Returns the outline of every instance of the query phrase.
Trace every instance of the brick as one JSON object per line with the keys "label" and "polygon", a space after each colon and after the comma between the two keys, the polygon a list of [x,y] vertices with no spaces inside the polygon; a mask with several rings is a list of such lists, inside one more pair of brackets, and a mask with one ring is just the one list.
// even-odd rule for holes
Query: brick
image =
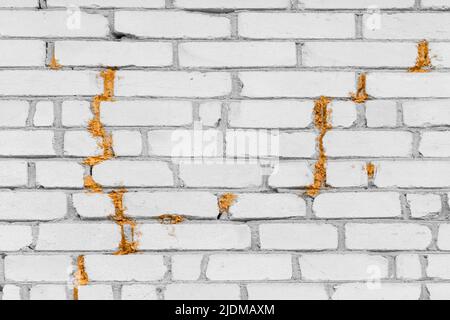
{"label": "brick", "polygon": [[357,107],[354,102],[346,101],[331,101],[328,108],[331,112],[330,119],[330,123],[333,128],[343,127],[345,128],[350,127],[354,125],[357,119]]}
{"label": "brick", "polygon": [[420,127],[448,125],[450,124],[450,114],[448,111],[450,107],[450,100],[436,100],[434,101],[408,101],[403,103],[403,111],[404,123],[409,126]]}
{"label": "brick", "polygon": [[30,300],[65,300],[67,299],[67,295],[65,286],[57,285],[35,285],[37,286],[33,286],[30,290]]}
{"label": "brick", "polygon": [[367,126],[371,128],[389,127],[389,128],[397,126],[397,105],[395,101],[377,100],[379,101],[366,101],[366,112]]}
{"label": "brick", "polygon": [[13,281],[32,282],[43,281],[60,282],[69,281],[71,276],[70,267],[72,262],[70,256],[60,255],[10,255],[5,258],[4,264],[5,270],[5,279],[8,281]]}
{"label": "brick", "polygon": [[448,8],[449,6],[449,4],[444,0],[422,0],[421,6],[424,7],[444,8]]}
{"label": "brick", "polygon": [[22,225],[15,225],[9,224],[5,225],[1,224],[0,227],[0,251],[18,251],[32,244],[32,231],[30,226]]}
{"label": "brick", "polygon": [[187,125],[192,123],[192,107],[190,102],[186,101],[152,101],[119,101],[102,103],[101,122],[108,126],[180,126]]}
{"label": "brick", "polygon": [[256,67],[295,66],[297,63],[296,50],[296,46],[294,42],[193,42],[191,43],[182,43],[179,47],[179,53],[180,65],[184,67],[226,67],[230,68],[237,67]]}
{"label": "brick", "polygon": [[73,194],[72,197],[73,205],[78,215],[85,218],[105,218],[112,215],[115,211],[114,206],[111,199],[106,194],[86,193],[84,192],[82,193]]}
{"label": "brick", "polygon": [[[0,12],[0,27],[3,36],[18,37],[83,37],[87,38],[100,37],[106,37],[109,31],[107,18],[100,14],[95,14],[80,12],[71,15],[65,11],[17,11],[5,10]],[[27,24],[22,22],[27,20]]]}
{"label": "brick", "polygon": [[373,269],[377,269],[377,276],[381,276],[381,279],[386,278],[388,274],[388,262],[384,257],[375,255],[355,254],[313,254],[309,255],[302,255],[299,259],[301,273],[304,280],[361,280],[371,280],[374,278],[371,278]]}
{"label": "brick", "polygon": [[168,163],[153,161],[121,161],[115,160],[101,163],[93,168],[93,176],[94,180],[102,185],[107,186],[119,187],[122,186],[136,187],[147,186],[173,186],[173,175],[167,164]]}
{"label": "brick", "polygon": [[29,108],[29,103],[26,101],[22,101],[4,100],[0,102],[0,109],[2,116],[0,119],[0,127],[22,127],[26,126],[26,121],[28,116]]}
{"label": "brick", "polygon": [[408,8],[414,8],[414,0],[374,0],[342,0],[338,1],[328,0],[302,0],[301,3],[302,7],[310,9],[365,9],[369,8],[373,6],[377,8],[387,9]]}
{"label": "brick", "polygon": [[450,163],[442,161],[378,161],[374,163],[377,169],[374,184],[379,187],[418,187],[433,188],[446,187],[450,185],[450,180],[446,178],[450,176],[446,173],[450,173]]}
{"label": "brick", "polygon": [[235,203],[231,206],[229,211],[232,219],[254,219],[277,218],[300,217],[306,215],[306,205],[304,200],[296,194],[269,194],[248,193],[244,194],[238,194]]}
{"label": "brick", "polygon": [[39,225],[39,233],[36,250],[43,251],[86,251],[115,250],[120,242],[120,231],[117,225],[110,223],[105,224],[95,223],[50,223]]}
{"label": "brick", "polygon": [[333,187],[350,187],[354,186],[361,187],[368,185],[368,179],[366,167],[366,163],[359,161],[331,161],[327,163],[327,184]]}
{"label": "brick", "polygon": [[[382,283],[377,287],[373,288],[366,284],[341,284],[335,287],[335,292],[332,297],[333,300],[419,300],[421,296],[421,284],[406,284]],[[379,285],[373,284],[375,286]]]}
{"label": "brick", "polygon": [[117,11],[115,14],[115,21],[114,26],[116,31],[142,37],[157,38],[221,38],[230,36],[231,23],[228,18],[199,13],[171,11],[164,12],[162,11]]}
{"label": "brick", "polygon": [[[2,70],[0,73],[0,87],[2,95],[13,96],[21,95],[40,96],[56,96],[79,95],[96,95],[100,93],[100,81],[95,71],[61,71],[56,72],[51,70]],[[0,22],[1,20],[1,14],[3,10],[0,14]]]}
{"label": "brick", "polygon": [[64,134],[64,155],[68,156],[72,156],[87,157],[97,155],[101,155],[103,151],[97,139],[92,137],[92,135],[86,130],[81,131],[66,131]]}
{"label": "brick", "polygon": [[346,245],[348,249],[365,250],[425,250],[431,245],[432,237],[431,230],[426,226],[415,224],[393,223],[389,224],[385,223],[366,224],[360,223],[351,223],[346,225],[345,229],[346,239]]}
{"label": "brick", "polygon": [[11,285],[4,285],[2,292],[3,290],[2,300],[21,300],[21,289],[19,286]]}
{"label": "brick", "polygon": [[[448,39],[450,36],[450,18],[449,20],[450,15],[439,13],[391,13],[387,14],[380,14],[381,28],[363,28],[363,37],[369,39],[415,39],[419,40],[426,39]],[[366,13],[363,17],[363,24],[366,25],[370,15]]]}
{"label": "brick", "polygon": [[[218,209],[217,202],[217,198],[214,194],[206,192],[161,192],[129,192],[124,195],[124,204],[128,209],[129,215],[137,217],[157,217],[164,214],[176,214],[186,216],[192,216],[206,218],[213,218],[217,217]],[[195,198],[195,202],[191,200]]]}
{"label": "brick", "polygon": [[193,283],[185,284],[181,283],[179,284],[171,284],[167,285],[164,295],[166,300],[183,300],[187,299],[192,300],[236,300],[240,299],[240,287],[236,284],[201,284]]}
{"label": "brick", "polygon": [[166,269],[163,261],[163,257],[159,255],[124,255],[120,256],[116,255],[87,255],[85,258],[86,271],[92,281],[148,281],[161,280],[164,276]]}
{"label": "brick", "polygon": [[54,121],[54,107],[53,102],[49,101],[40,101],[36,104],[36,108],[33,121],[34,126],[41,127],[49,127],[53,125]]}
{"label": "brick", "polygon": [[313,175],[307,162],[281,162],[276,165],[273,173],[269,177],[268,183],[270,187],[280,188],[303,187],[310,185],[313,181]]}
{"label": "brick", "polygon": [[58,187],[69,188],[83,188],[83,182],[84,168],[78,163],[74,162],[52,161],[40,161],[35,163],[36,169],[36,185],[48,188],[54,188]]}
{"label": "brick", "polygon": [[4,0],[0,5],[0,7],[9,8],[27,7],[34,8],[32,7],[37,7],[37,3],[36,0]]}
{"label": "brick", "polygon": [[36,40],[1,40],[0,45],[2,46],[2,50],[0,54],[0,66],[4,67],[15,66],[19,67],[36,66],[41,66],[41,67],[45,65],[45,53],[46,51],[45,46],[45,42]]}
{"label": "brick", "polygon": [[86,286],[81,286],[78,288],[79,292],[79,300],[113,300],[113,291],[111,286],[109,285],[88,285]]}
{"label": "brick", "polygon": [[433,255],[428,255],[427,258],[428,264],[426,269],[426,273],[428,277],[438,279],[449,279],[450,277],[450,266],[449,268],[450,256],[448,255],[443,255],[431,254]]}
{"label": "brick", "polygon": [[215,163],[212,159],[210,163],[201,164],[189,162],[180,162],[180,177],[185,186],[194,187],[225,187],[230,188],[255,187],[261,185],[262,181],[262,170],[259,165],[250,163],[219,162]]}
{"label": "brick", "polygon": [[345,193],[327,193],[319,194],[314,201],[313,206],[313,211],[318,218],[378,218],[401,217],[401,207],[399,194],[392,192],[347,192]]}
{"label": "brick", "polygon": [[446,224],[441,224],[439,227],[437,242],[438,247],[442,250],[450,250],[450,225]]}
{"label": "brick", "polygon": [[326,71],[322,72],[306,71],[270,71],[262,72],[257,71],[253,72],[243,72],[239,73],[239,77],[243,84],[242,96],[247,97],[261,98],[266,97],[317,97],[325,94],[331,97],[347,97],[349,92],[354,88],[355,77],[353,73],[349,72],[334,72]]}
{"label": "brick", "polygon": [[157,298],[156,287],[151,285],[124,285],[122,288],[122,294],[121,296],[122,300],[157,300]]}
{"label": "brick", "polygon": [[27,162],[23,161],[0,161],[0,187],[13,187],[26,186],[28,178],[28,169]]}
{"label": "brick", "polygon": [[206,250],[235,249],[249,249],[251,242],[251,236],[249,227],[242,224],[224,224],[219,223],[207,224],[206,223],[200,224],[195,224],[166,225],[156,224],[147,224],[139,226],[139,231],[141,234],[139,241],[139,248],[146,250]]}
{"label": "brick", "polygon": [[286,38],[302,38],[309,39],[332,38],[353,38],[355,34],[355,22],[353,14],[343,13],[264,13],[247,12],[238,14],[238,25],[239,35],[245,38],[254,38],[258,39],[271,38],[277,39]]}
{"label": "brick", "polygon": [[413,135],[409,132],[394,131],[344,131],[332,130],[325,135],[324,141],[326,152],[329,157],[403,157],[407,157],[411,156],[412,150]]}
{"label": "brick", "polygon": [[411,214],[411,218],[420,218],[424,217],[429,214],[436,214],[440,213],[442,205],[441,204],[441,196],[434,194],[408,194],[407,199]]}
{"label": "brick", "polygon": [[93,117],[92,113],[90,109],[90,103],[86,101],[64,101],[62,104],[62,125],[66,127],[87,127],[88,123]]}
{"label": "brick", "polygon": [[[300,224],[275,223],[271,224],[263,224],[259,226],[261,249],[295,250],[314,250],[337,249],[338,243],[338,235],[336,227],[326,224]],[[283,238],[279,236],[283,234]]]}
{"label": "brick", "polygon": [[22,192],[2,191],[0,194],[0,220],[42,220],[42,221],[62,218],[66,215],[67,209],[67,202],[66,195],[61,192]]}
{"label": "brick", "polygon": [[[80,7],[119,7],[142,8],[165,8],[165,0],[129,0],[125,2],[118,0],[78,0],[76,5]],[[68,7],[74,5],[72,0],[47,0],[47,4],[49,7],[56,6]]]}
{"label": "brick", "polygon": [[172,63],[172,45],[168,42],[124,42],[90,41],[88,44],[84,41],[59,41],[55,43],[55,55],[61,65],[68,66],[101,66],[105,67],[114,66],[145,66],[149,67],[164,66],[170,66]]}
{"label": "brick", "polygon": [[434,132],[424,132],[422,133],[419,147],[419,151],[422,156],[427,157],[450,157],[450,132],[446,131],[436,131]]}
{"label": "brick", "polygon": [[175,0],[174,4],[176,8],[197,9],[250,9],[289,8],[290,4],[290,0],[248,0],[244,1],[238,0]]}
{"label": "brick", "polygon": [[172,256],[172,276],[173,280],[190,280],[194,281],[200,279],[201,269],[201,264],[204,256],[198,254],[192,255],[194,254],[188,254],[186,255],[178,255]]}
{"label": "brick", "polygon": [[119,130],[113,132],[112,137],[113,135],[113,149],[116,156],[137,156],[141,155],[142,151],[142,142],[141,133],[138,131],[133,131]]}
{"label": "brick", "polygon": [[266,284],[247,284],[248,298],[250,300],[328,300],[328,295],[323,284],[314,284],[276,283]]}
{"label": "brick", "polygon": [[213,101],[209,102],[201,103],[199,107],[199,119],[200,123],[204,126],[217,126],[219,123],[221,119],[222,115],[221,116],[222,108],[222,103],[217,101]]}
{"label": "brick", "polygon": [[450,65],[450,55],[448,52],[450,48],[449,44],[444,42],[434,42],[429,45],[429,49],[430,51],[433,55],[433,66],[437,68],[448,68]]}
{"label": "brick", "polygon": [[410,254],[401,254],[396,257],[396,272],[397,278],[402,279],[422,279],[422,269],[419,257],[418,255]]}
{"label": "brick", "polygon": [[264,254],[219,254],[210,256],[206,274],[207,278],[211,280],[283,280],[290,279],[292,275],[291,256],[286,254]]}
{"label": "brick", "polygon": [[53,148],[53,131],[36,131],[14,130],[7,131],[1,130],[0,133],[0,155],[5,156],[50,156],[55,155],[55,151]]}
{"label": "brick", "polygon": [[450,298],[450,284],[446,283],[428,283],[430,284],[426,284],[426,288],[428,289],[430,300],[449,300]]}

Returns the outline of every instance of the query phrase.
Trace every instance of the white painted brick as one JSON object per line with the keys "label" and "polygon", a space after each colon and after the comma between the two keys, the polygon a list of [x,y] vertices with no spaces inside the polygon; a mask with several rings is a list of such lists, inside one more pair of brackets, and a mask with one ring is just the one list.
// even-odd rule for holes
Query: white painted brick
{"label": "white painted brick", "polygon": [[48,281],[57,282],[70,281],[71,273],[70,267],[72,262],[70,256],[60,255],[16,255],[12,256],[10,255],[5,258],[4,264],[5,270],[5,279],[8,281],[21,281],[25,282]]}
{"label": "white painted brick", "polygon": [[306,203],[298,194],[268,194],[248,193],[246,194],[239,194],[234,204],[231,206],[229,211],[232,219],[253,219],[276,218],[298,217],[306,215]]}
{"label": "white painted brick", "polygon": [[41,156],[48,156],[55,155],[55,151],[53,148],[53,131],[25,131],[17,130],[3,131],[0,131],[0,155],[7,156],[24,156],[28,155]]}
{"label": "white painted brick", "polygon": [[204,73],[196,72],[170,71],[117,71],[116,91],[115,92],[117,96],[143,96],[166,97],[218,97],[228,95],[231,91],[231,79],[230,74],[223,72],[208,72]]}
{"label": "white painted brick", "polygon": [[327,155],[331,157],[346,157],[350,156],[359,157],[407,157],[411,155],[412,149],[413,136],[411,132],[391,131],[344,131],[332,130],[325,135],[324,142]]}
{"label": "white painted brick", "polygon": [[358,283],[353,284],[341,284],[335,287],[335,292],[332,297],[333,300],[419,300],[421,293],[421,284],[397,284],[383,283],[374,288],[370,286],[376,286],[372,283],[364,284]]}
{"label": "white painted brick", "polygon": [[307,66],[316,67],[320,66],[327,67],[344,67],[348,66],[357,67],[402,67],[406,68],[414,65],[417,54],[416,43],[368,42],[353,42],[345,41],[343,42],[306,42],[302,48],[302,59],[303,65]]}
{"label": "white painted brick", "polygon": [[15,186],[24,186],[27,184],[28,176],[27,162],[23,161],[0,161],[0,187]]}
{"label": "white painted brick", "polygon": [[115,209],[111,199],[106,194],[88,193],[84,192],[82,193],[73,194],[72,197],[73,204],[75,209],[80,216],[86,218],[105,218],[112,215]]}
{"label": "white painted brick", "polygon": [[439,195],[433,194],[408,194],[407,199],[411,213],[411,217],[416,218],[420,218],[424,217],[429,214],[435,213],[436,214],[441,211],[441,199]]}
{"label": "white painted brick", "polygon": [[427,7],[444,8],[448,8],[450,4],[445,0],[422,0],[421,6],[423,7]]}
{"label": "white painted brick", "polygon": [[213,159],[210,163],[206,163],[202,164],[190,162],[180,162],[180,177],[185,186],[194,187],[225,187],[229,188],[256,187],[262,184],[262,170],[258,164],[249,163],[219,162],[215,163]]}
{"label": "white painted brick", "polygon": [[385,127],[395,127],[397,124],[397,105],[395,101],[377,100],[379,101],[366,101],[366,112],[367,126],[372,128]]}
{"label": "white painted brick", "polygon": [[448,68],[450,65],[450,53],[449,55],[450,46],[448,43],[442,42],[436,42],[438,43],[432,42],[434,43],[429,44],[429,48],[430,52],[432,55],[432,65],[437,68]]}
{"label": "white painted brick", "polygon": [[116,156],[139,156],[142,152],[142,142],[141,133],[138,131],[131,131],[122,130],[118,131],[114,131],[112,135],[113,137],[113,149]]}
{"label": "white painted brick", "polygon": [[139,248],[146,250],[164,250],[168,249],[189,250],[209,250],[232,249],[249,249],[251,242],[251,236],[249,227],[242,224],[225,224],[221,223],[205,224],[191,224],[165,225],[159,224],[147,224],[139,226],[139,231],[141,234],[139,241]]}
{"label": "white painted brick", "polygon": [[63,126],[70,127],[75,127],[80,126],[87,127],[88,123],[93,117],[90,107],[90,103],[86,101],[64,101],[62,104],[62,122]]}
{"label": "white painted brick", "polygon": [[274,223],[272,224],[263,224],[259,226],[260,235],[261,249],[295,250],[314,250],[337,249],[338,243],[338,235],[336,227],[328,224],[302,224]]}
{"label": "white painted brick", "polygon": [[25,126],[28,115],[29,109],[29,103],[26,101],[1,100],[0,103],[0,112],[2,116],[0,118],[0,127],[16,127]]}
{"label": "white painted brick", "polygon": [[442,161],[379,161],[374,163],[377,169],[374,182],[377,187],[420,187],[431,188],[446,187],[450,186],[450,163]]}
{"label": "white painted brick", "polygon": [[66,131],[64,134],[64,155],[69,156],[75,156],[86,157],[90,156],[99,155],[103,153],[98,140],[91,135],[86,129],[82,131]]}
{"label": "white painted brick", "polygon": [[217,199],[212,193],[204,192],[129,192],[124,195],[124,204],[130,216],[143,217],[157,217],[164,214],[176,214],[186,216],[191,216],[207,218],[213,218],[217,217],[218,210]]}
{"label": "white painted brick", "polygon": [[317,217],[322,218],[380,218],[399,217],[401,214],[401,207],[399,194],[391,192],[348,192],[344,193],[329,193],[319,194],[314,201],[313,206],[313,211]]}
{"label": "white painted brick", "polygon": [[431,254],[433,255],[428,255],[427,259],[428,263],[426,270],[426,273],[428,277],[439,279],[450,279],[450,255],[443,255]]}
{"label": "white painted brick", "polygon": [[85,286],[81,286],[78,288],[79,292],[78,291],[79,300],[113,300],[113,291],[111,286],[109,285],[89,285]]}
{"label": "white painted brick", "polygon": [[369,39],[415,39],[419,40],[426,39],[448,39],[450,36],[450,15],[446,13],[389,13],[389,14],[380,14],[380,28],[370,28],[370,20],[368,21],[370,14],[363,15],[363,25],[368,27],[363,28],[363,37]]}
{"label": "white painted brick", "polygon": [[62,187],[67,188],[83,188],[83,181],[84,169],[81,164],[74,162],[52,161],[41,161],[36,163],[36,185],[41,186],[48,188]]}
{"label": "white painted brick", "polygon": [[221,119],[221,114],[222,106],[221,102],[213,101],[209,102],[207,102],[200,104],[199,109],[199,117],[200,123],[204,126],[217,126],[219,122]]}
{"label": "white painted brick", "polygon": [[346,101],[331,101],[328,108],[331,111],[330,122],[333,128],[340,127],[350,127],[356,122],[357,118],[357,106],[355,103]]}
{"label": "white painted brick", "polygon": [[207,278],[211,280],[283,280],[290,279],[292,276],[291,256],[286,254],[218,254],[210,256],[206,274]]}
{"label": "white painted brick", "polygon": [[404,123],[409,126],[421,127],[426,126],[450,125],[450,114],[448,111],[450,107],[450,100],[436,100],[434,101],[408,101],[403,103],[403,111]]}
{"label": "white painted brick", "polygon": [[430,97],[441,98],[450,97],[450,90],[446,84],[450,82],[450,73],[393,73],[387,72],[385,73],[369,73],[367,76],[367,90],[371,96],[378,98],[407,97],[421,97],[425,98]]}
{"label": "white painted brick", "polygon": [[337,1],[331,0],[301,0],[300,5],[305,8],[324,9],[365,9],[371,6],[375,6],[377,8],[389,9],[404,8],[414,8],[414,0],[341,0]]}
{"label": "white painted brick", "polygon": [[[27,70],[2,70],[0,73],[0,88],[3,95],[22,95],[45,96],[83,95],[95,95],[100,93],[100,81],[97,76],[97,73],[93,71],[67,71]],[[0,13],[0,22],[1,20],[1,11]]]}
{"label": "white painted brick", "polygon": [[271,187],[280,188],[299,187],[303,187],[312,184],[313,180],[313,175],[309,166],[307,162],[282,162],[277,164],[275,168],[273,173],[269,177],[268,183]]}
{"label": "white painted brick", "polygon": [[231,127],[254,128],[306,128],[312,123],[313,107],[313,103],[311,102],[289,100],[257,101],[243,100],[243,101],[231,103],[229,107],[229,124]]}
{"label": "white painted brick", "polygon": [[45,64],[46,53],[45,42],[41,41],[33,40],[1,40],[0,45],[2,49],[0,53],[0,66],[15,66],[19,67],[34,66],[44,66]]}
{"label": "white painted brick", "polygon": [[355,77],[354,73],[348,72],[335,72],[325,71],[321,72],[309,71],[276,71],[272,72],[268,71],[262,72],[256,71],[254,72],[243,72],[239,73],[239,77],[243,84],[242,96],[259,98],[266,97],[317,97],[323,95],[334,97],[347,97],[349,93],[354,87]]}
{"label": "white painted brick", "polygon": [[439,227],[437,242],[438,247],[442,250],[450,250],[450,225],[448,224],[441,224]]}
{"label": "white painted brick", "polygon": [[383,279],[387,277],[388,273],[388,263],[387,259],[381,256],[360,254],[313,254],[309,255],[302,255],[299,259],[301,273],[303,279],[308,280],[367,280],[373,281],[373,269],[377,268],[377,276]]}
{"label": "white painted brick", "polygon": [[343,162],[339,161],[331,161],[327,163],[327,177],[326,183],[333,187],[349,187],[356,186],[360,187],[367,186],[368,182],[368,178],[366,168],[366,163],[362,162],[353,161],[351,162],[347,161]]}
{"label": "white painted brick", "polygon": [[236,284],[195,284],[197,283],[189,284],[184,284],[171,284],[167,285],[164,295],[166,300],[236,300],[240,299],[240,287]]}
{"label": "white painted brick", "polygon": [[192,106],[190,102],[186,101],[124,101],[106,102],[102,103],[101,120],[105,125],[114,126],[178,126],[187,125],[192,123]]}
{"label": "white painted brick", "polygon": [[87,255],[85,258],[86,273],[87,272],[91,281],[148,281],[161,280],[166,272],[166,268],[164,265],[163,257],[159,255]]}
{"label": "white painted brick", "polygon": [[269,284],[247,284],[248,298],[250,300],[328,300],[328,295],[323,285],[319,284],[301,284],[285,283],[281,284],[277,283],[273,283]]}
{"label": "white painted brick", "polygon": [[66,288],[65,286],[57,285],[35,285],[37,286],[33,286],[30,290],[30,300],[66,300],[67,298]]}
{"label": "white painted brick", "polygon": [[103,41],[99,42],[93,41],[88,42],[82,41],[59,41],[55,43],[55,56],[63,66],[102,66],[106,67],[113,66],[170,66],[172,63],[172,47],[171,43],[165,42],[117,42]]}
{"label": "white painted brick", "polygon": [[147,186],[172,186],[173,182],[173,175],[167,164],[163,162],[149,161],[109,161],[96,165],[93,169],[93,177],[95,181],[105,186],[112,186],[116,187],[123,186],[130,186],[134,187]]}
{"label": "white painted brick", "polygon": [[426,226],[416,224],[394,223],[377,223],[373,224],[355,223],[350,223],[345,226],[346,244],[347,248],[351,249],[370,250],[426,250],[431,243],[432,239],[431,230]]}
{"label": "white painted brick", "polygon": [[190,255],[178,255],[172,256],[172,276],[173,280],[190,280],[194,281],[199,279],[201,272],[201,264],[203,256],[198,254],[194,255],[188,254]]}
{"label": "white painted brick", "polygon": [[5,225],[1,224],[0,227],[0,251],[18,251],[32,244],[32,231],[30,226],[22,225],[17,225],[9,224]]}
{"label": "white painted brick", "polygon": [[112,223],[103,224],[97,223],[50,223],[39,225],[39,234],[36,249],[42,251],[88,251],[111,250],[116,249],[120,241],[120,231],[118,226]]}
{"label": "white painted brick", "polygon": [[152,130],[148,132],[149,154],[157,156],[186,157],[221,157],[223,154],[223,135],[221,131],[213,129],[203,130],[194,128],[194,129],[160,130]]}
{"label": "white painted brick", "polygon": [[246,1],[238,0],[175,0],[174,5],[179,8],[196,9],[252,9],[285,8],[289,8],[290,4],[290,0],[244,0]]}
{"label": "white painted brick", "polygon": [[107,18],[100,14],[95,14],[79,12],[79,26],[74,27],[69,24],[68,19],[69,14],[65,11],[48,11],[44,10],[36,11],[19,11],[5,10],[0,12],[0,28],[2,36],[21,37],[105,37],[109,33],[108,22]]}
{"label": "white painted brick", "polygon": [[53,102],[49,101],[41,101],[36,104],[36,110],[34,116],[33,122],[34,126],[41,127],[45,127],[52,126],[54,121],[54,107]]}
{"label": "white painted brick", "polygon": [[[129,0],[125,1],[117,0],[78,0],[76,3],[77,6],[82,7],[113,7],[150,8],[165,8],[165,0]],[[48,0],[46,4],[50,7],[57,6],[69,7],[73,5],[73,0]]]}
{"label": "white painted brick", "polygon": [[418,279],[422,278],[422,273],[420,260],[418,255],[410,254],[401,254],[396,257],[396,272],[397,278],[402,279]]}
{"label": "white painted brick", "polygon": [[5,285],[3,288],[3,293],[2,300],[13,300],[11,301],[17,300],[21,300],[21,288],[17,286],[13,285]]}
{"label": "white painted brick", "polygon": [[122,294],[121,296],[122,300],[157,300],[156,286],[146,285],[126,285],[122,287]]}
{"label": "white painted brick", "polygon": [[0,220],[49,220],[63,218],[67,211],[67,202],[66,195],[61,192],[20,192],[2,191],[0,194]]}
{"label": "white painted brick", "polygon": [[355,22],[353,14],[343,13],[264,13],[246,12],[238,15],[238,25],[239,35],[245,38],[255,38],[259,39],[270,38],[305,38],[309,39],[328,38],[353,38],[355,34]]}
{"label": "white painted brick", "polygon": [[179,53],[180,65],[184,67],[257,67],[293,66],[297,65],[296,46],[294,42],[194,42],[192,43],[182,43],[179,47]]}
{"label": "white painted brick", "polygon": [[446,283],[430,283],[426,285],[430,296],[430,300],[450,300],[450,284]]}
{"label": "white painted brick", "polygon": [[132,34],[137,36],[155,38],[220,38],[230,36],[231,24],[229,18],[200,13],[196,13],[177,11],[117,11],[115,14],[115,30],[119,32]]}
{"label": "white painted brick", "polygon": [[0,3],[0,7],[10,8],[27,7],[37,7],[37,3],[36,0],[4,0]]}
{"label": "white painted brick", "polygon": [[419,152],[425,157],[450,157],[450,131],[436,131],[434,132],[422,132],[419,148]]}

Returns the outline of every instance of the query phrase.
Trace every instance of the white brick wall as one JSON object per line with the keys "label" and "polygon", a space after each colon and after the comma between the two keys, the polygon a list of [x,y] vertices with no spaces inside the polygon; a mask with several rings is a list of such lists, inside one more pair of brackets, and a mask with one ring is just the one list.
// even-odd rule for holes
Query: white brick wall
{"label": "white brick wall", "polygon": [[[450,259],[449,189],[450,185],[450,22],[449,1],[437,0],[78,0],[0,0],[0,300],[75,299],[71,286],[79,255],[83,255],[90,284],[78,287],[79,300],[106,299],[217,299],[449,299]],[[422,73],[407,72],[417,63],[419,41],[428,40],[432,69]],[[358,104],[351,100],[361,73],[366,73],[367,101]],[[319,96],[330,97],[326,122],[317,117]],[[133,240],[137,253],[114,255]],[[84,163],[87,157],[107,155],[92,167]],[[171,224],[160,215],[180,216],[182,222]],[[114,79],[105,80],[105,69],[115,69]],[[91,177],[103,190],[88,190]],[[110,192],[125,188],[122,197]],[[316,196],[311,186],[321,184]]]}

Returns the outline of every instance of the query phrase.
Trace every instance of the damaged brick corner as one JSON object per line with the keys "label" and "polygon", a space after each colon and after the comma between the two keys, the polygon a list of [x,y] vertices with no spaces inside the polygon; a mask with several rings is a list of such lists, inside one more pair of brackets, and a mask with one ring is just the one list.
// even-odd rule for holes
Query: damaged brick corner
{"label": "damaged brick corner", "polygon": [[418,52],[415,66],[412,67],[408,69],[409,72],[414,73],[423,73],[430,72],[433,68],[431,60],[429,47],[429,43],[427,40],[423,40],[418,43],[417,48]]}
{"label": "damaged brick corner", "polygon": [[62,67],[61,63],[60,65],[58,61],[59,60],[57,60],[54,52],[53,52],[50,63],[49,63],[48,67],[52,70],[60,70]]}
{"label": "damaged brick corner", "polygon": [[79,286],[84,286],[88,284],[89,283],[89,279],[85,266],[85,256],[81,255],[77,257],[77,270],[75,273],[74,277],[74,281],[73,296],[74,300],[78,300],[79,296]]}
{"label": "damaged brick corner", "polygon": [[222,194],[218,200],[219,214],[219,216],[223,214],[228,214],[231,207],[235,202],[238,196],[232,193],[224,193],[226,194]]}
{"label": "damaged brick corner", "polygon": [[363,103],[367,101],[369,97],[366,90],[366,77],[367,77],[366,73],[361,73],[359,76],[358,80],[357,89],[356,93],[350,93],[351,98],[353,102],[359,104]]}

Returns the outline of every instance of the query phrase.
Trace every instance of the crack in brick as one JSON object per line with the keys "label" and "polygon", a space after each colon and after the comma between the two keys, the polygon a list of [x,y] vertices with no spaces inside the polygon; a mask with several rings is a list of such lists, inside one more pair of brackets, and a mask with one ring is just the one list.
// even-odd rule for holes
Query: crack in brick
{"label": "crack in brick", "polygon": [[55,53],[53,52],[51,60],[49,66],[50,69],[55,70],[60,70],[62,67],[61,63],[60,65],[59,63],[55,56]]}
{"label": "crack in brick", "polygon": [[315,127],[319,130],[319,134],[317,138],[317,145],[319,152],[318,160],[315,164],[314,181],[312,185],[308,186],[306,194],[311,197],[316,197],[319,193],[321,188],[326,185],[327,170],[326,172],[327,157],[325,152],[324,143],[324,137],[326,134],[332,127],[329,121],[331,113],[331,110],[328,109],[328,106],[331,101],[329,98],[322,96],[317,100],[315,101],[314,112],[314,119]]}
{"label": "crack in brick", "polygon": [[417,44],[418,53],[415,66],[408,69],[409,72],[416,73],[425,73],[431,71],[432,67],[431,58],[429,52],[429,44],[427,40],[422,40]]}
{"label": "crack in brick", "polygon": [[74,300],[78,300],[79,296],[79,286],[84,286],[88,284],[89,282],[89,278],[85,268],[85,256],[81,255],[77,257],[77,270],[75,273],[75,277],[73,293]]}
{"label": "crack in brick", "polygon": [[369,179],[373,179],[375,175],[376,169],[375,165],[373,163],[369,162],[368,164],[367,162],[366,169],[367,175]]}
{"label": "crack in brick", "polygon": [[231,193],[226,193],[222,195],[221,196],[218,201],[219,212],[219,216],[223,214],[228,214],[229,212],[230,207],[234,204],[237,198],[237,197],[235,194]]}
{"label": "crack in brick", "polygon": [[350,93],[353,102],[360,104],[363,103],[368,100],[369,97],[366,91],[366,75],[365,73],[361,73],[358,80],[357,90],[356,93]]}

